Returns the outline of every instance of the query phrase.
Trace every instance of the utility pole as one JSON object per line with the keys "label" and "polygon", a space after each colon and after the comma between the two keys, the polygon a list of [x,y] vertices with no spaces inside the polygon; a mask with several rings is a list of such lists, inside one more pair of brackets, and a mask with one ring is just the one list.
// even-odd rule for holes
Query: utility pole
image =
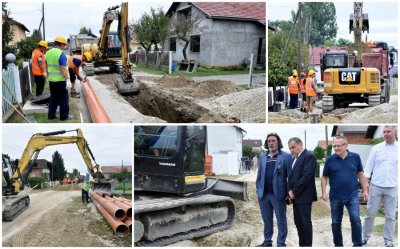
{"label": "utility pole", "polygon": [[306,133],[307,133],[305,129],[304,132],[304,148],[307,148],[307,137]]}
{"label": "utility pole", "polygon": [[325,130],[326,144],[326,159],[328,156],[328,144],[329,146],[328,141],[328,127],[329,126],[325,125]]}
{"label": "utility pole", "polygon": [[282,65],[284,59],[286,54],[289,43],[290,43],[292,34],[294,29],[296,25],[297,20],[300,14],[300,9],[301,3],[299,3],[299,5],[294,22],[291,30],[287,41],[285,45],[285,47],[280,60],[279,64]]}
{"label": "utility pole", "polygon": [[45,26],[44,11],[44,3],[42,3],[42,15],[43,29],[43,40],[45,41],[46,40],[45,35]]}
{"label": "utility pole", "polygon": [[300,14],[298,18],[297,31],[297,45],[298,49],[297,53],[298,57],[297,64],[297,70],[300,72],[302,69],[301,64],[301,53],[302,45],[301,40],[302,42],[302,38],[301,33],[302,35],[301,22],[302,18],[301,17],[301,3],[299,3],[298,10]]}

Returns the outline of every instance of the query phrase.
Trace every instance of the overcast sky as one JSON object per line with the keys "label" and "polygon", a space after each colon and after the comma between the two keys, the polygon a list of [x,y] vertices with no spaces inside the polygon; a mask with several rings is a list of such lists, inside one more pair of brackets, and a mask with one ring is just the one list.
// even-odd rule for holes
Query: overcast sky
{"label": "overcast sky", "polygon": [[[288,140],[293,137],[299,137],[305,144],[305,133],[306,137],[307,149],[312,150],[317,146],[319,140],[325,140],[325,125],[320,125],[300,124],[296,125],[290,124],[242,124],[237,125],[244,129],[248,133],[244,135],[244,139],[261,139],[263,144],[265,140],[268,133],[277,133],[280,137],[282,141],[285,151],[289,152],[288,147]],[[332,125],[328,125],[328,139],[331,140]]]}
{"label": "overcast sky", "polygon": [[[95,35],[99,36],[99,30],[101,29],[104,12],[110,7],[121,4],[123,1],[106,0],[92,0],[78,1],[74,0],[68,1],[35,1],[13,0],[8,2],[7,7],[11,12],[11,17],[17,21],[23,23],[31,32],[35,29],[38,29],[42,16],[42,2],[45,2],[45,24],[46,40],[51,41],[57,36],[61,35],[67,38],[71,34],[78,34],[81,27],[85,27],[90,28]],[[149,13],[151,8],[162,8],[166,13],[173,1],[145,1],[128,1],[129,13],[128,21],[137,20],[146,12]],[[117,30],[117,25],[115,20],[111,26],[111,30]]]}
{"label": "overcast sky", "polygon": [[[69,125],[68,124],[62,125],[21,125],[15,124],[11,125],[3,124],[2,153],[8,154],[13,159],[20,158],[31,136],[37,133],[43,133],[64,130],[81,129],[97,162],[101,166],[119,166],[123,164],[125,166],[132,165],[132,146],[133,129],[131,125],[87,125],[83,124]],[[45,159],[51,162],[53,153],[57,150],[63,157],[65,166],[68,172],[72,172],[73,167],[77,169],[83,174],[87,172],[87,168],[77,147],[76,144],[68,144],[64,145],[57,145],[47,147],[40,152],[38,159]],[[60,136],[75,136],[77,132],[71,132]]]}
{"label": "overcast sky", "polygon": [[[391,46],[398,47],[398,5],[397,1],[386,1],[382,2],[374,1],[364,1],[363,8],[363,13],[367,13],[369,18],[369,24],[370,28],[369,35],[365,32],[362,37],[363,41],[365,41],[365,34],[368,35],[368,41],[386,41]],[[353,41],[353,33],[349,34],[349,19],[350,13],[353,13],[353,1],[334,1],[336,9],[337,23],[338,26],[337,39],[344,38]],[[293,1],[268,1],[268,20],[291,20],[291,10],[297,11],[297,2]]]}

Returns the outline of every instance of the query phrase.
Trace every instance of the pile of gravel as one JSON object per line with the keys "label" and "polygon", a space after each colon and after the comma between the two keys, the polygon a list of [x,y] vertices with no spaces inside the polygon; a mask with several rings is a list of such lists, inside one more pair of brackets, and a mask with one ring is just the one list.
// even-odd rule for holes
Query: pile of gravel
{"label": "pile of gravel", "polygon": [[248,90],[237,92],[222,96],[211,101],[210,105],[215,110],[230,116],[238,118],[242,123],[266,123],[266,87],[261,87]]}
{"label": "pile of gravel", "polygon": [[392,101],[389,103],[385,103],[374,107],[370,107],[363,109],[358,110],[351,113],[345,118],[343,120],[344,123],[380,123],[384,124],[393,123],[398,123],[398,100],[392,96]]}

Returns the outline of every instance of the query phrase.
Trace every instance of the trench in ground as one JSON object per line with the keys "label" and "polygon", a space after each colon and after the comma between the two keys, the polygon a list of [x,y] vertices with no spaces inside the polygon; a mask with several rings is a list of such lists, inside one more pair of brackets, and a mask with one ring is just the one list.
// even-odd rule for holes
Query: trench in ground
{"label": "trench in ground", "polygon": [[161,90],[155,87],[149,86],[139,82],[140,86],[140,90],[138,94],[124,97],[132,106],[144,115],[156,117],[171,123],[182,123],[205,122],[229,122],[229,117],[220,113],[214,112],[199,105],[193,102],[193,100],[180,96],[174,95]]}

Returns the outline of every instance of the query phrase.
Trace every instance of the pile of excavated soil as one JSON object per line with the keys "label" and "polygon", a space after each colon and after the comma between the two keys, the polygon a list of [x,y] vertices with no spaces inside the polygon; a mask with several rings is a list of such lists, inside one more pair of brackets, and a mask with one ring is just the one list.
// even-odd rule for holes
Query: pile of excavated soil
{"label": "pile of excavated soil", "polygon": [[52,190],[57,191],[71,191],[80,190],[81,188],[81,186],[74,184],[63,184],[55,186]]}
{"label": "pile of excavated soil", "polygon": [[96,79],[98,80],[104,84],[108,85],[115,84],[116,81],[118,80],[119,74],[105,74],[101,75],[96,75]]}
{"label": "pile of excavated soil", "polygon": [[231,93],[240,91],[241,89],[233,83],[229,81],[221,80],[209,80],[198,82],[197,83],[189,77],[174,77],[164,76],[155,80],[158,87],[165,90],[170,91],[178,90],[182,94],[195,98],[199,98],[201,99],[215,97],[225,95]]}

